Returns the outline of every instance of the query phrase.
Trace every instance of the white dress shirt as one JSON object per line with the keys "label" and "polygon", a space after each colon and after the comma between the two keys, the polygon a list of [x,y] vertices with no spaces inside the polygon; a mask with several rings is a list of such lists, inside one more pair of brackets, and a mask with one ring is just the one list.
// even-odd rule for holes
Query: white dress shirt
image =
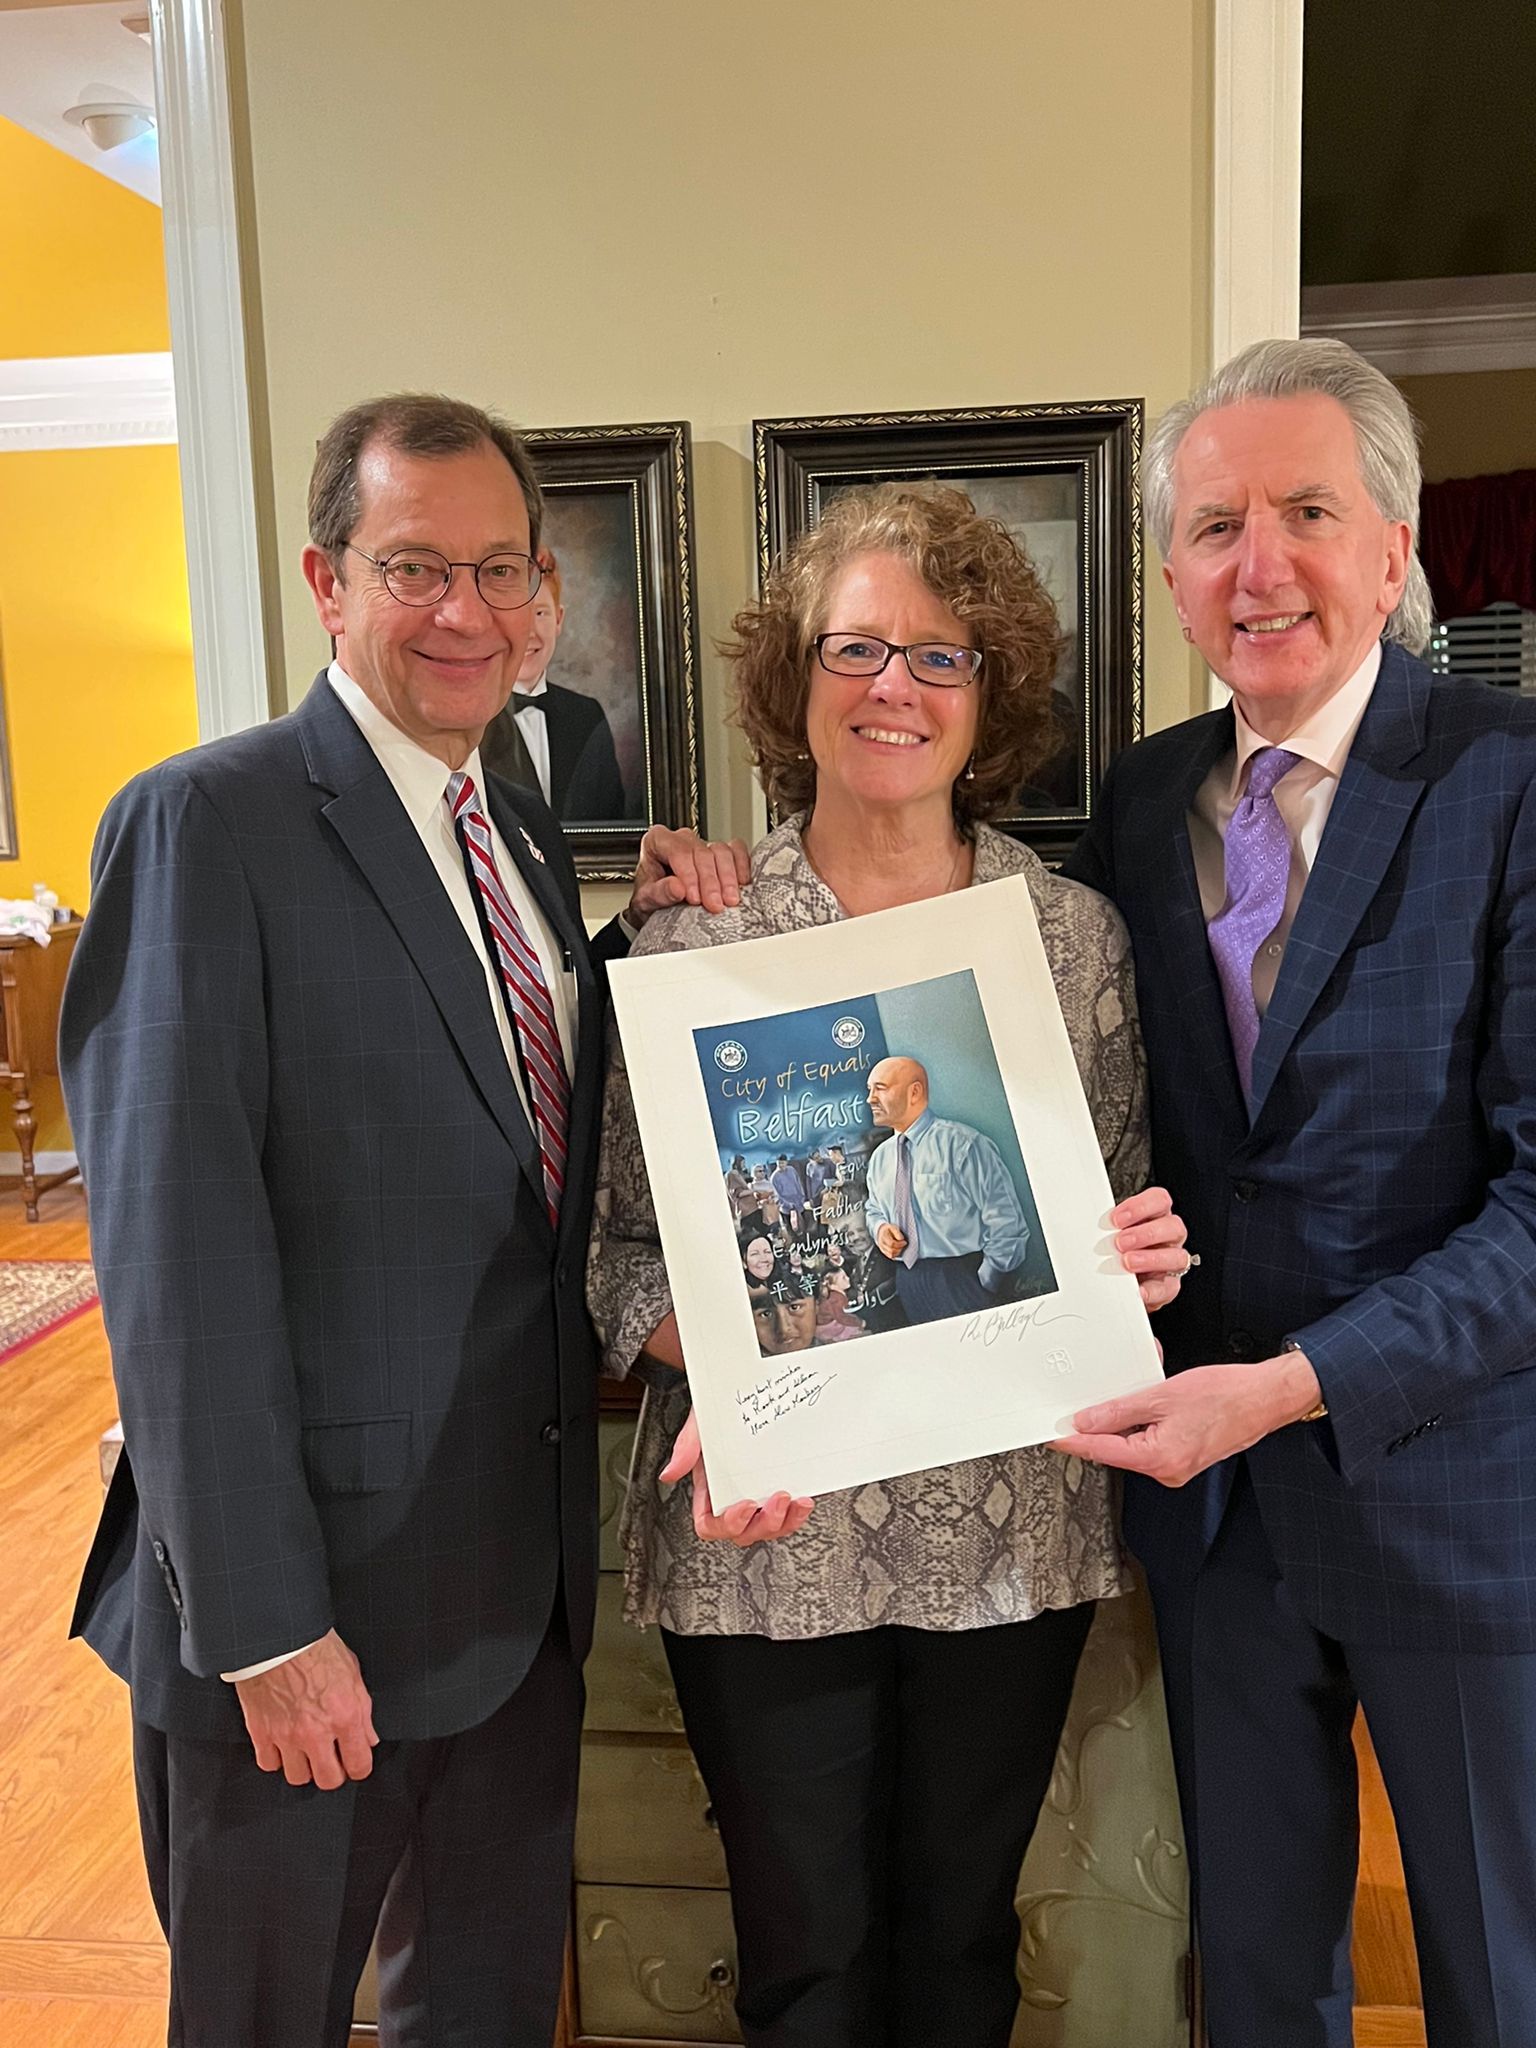
{"label": "white dress shirt", "polygon": [[525,709],[531,699],[542,697],[547,691],[547,677],[543,675],[527,688],[515,684],[509,704],[514,714],[517,726],[533,764],[545,802],[550,803],[551,775],[547,712]]}
{"label": "white dress shirt", "polygon": [[1278,745],[1302,757],[1275,786],[1273,799],[1290,837],[1291,855],[1284,913],[1268,940],[1259,947],[1253,964],[1253,991],[1258,1014],[1262,1019],[1273,995],[1283,955],[1350,750],[1374,688],[1382,659],[1379,640],[1354,674],[1331,698],[1282,739],[1272,741],[1253,731],[1235,701],[1235,749],[1216,764],[1198,790],[1188,816],[1188,828],[1204,917],[1208,926],[1226,904],[1224,841],[1232,815],[1245,793],[1252,756],[1267,746]]}
{"label": "white dress shirt", "polygon": [[[498,974],[489,956],[446,797],[451,770],[387,718],[335,661],[328,670],[328,681],[373,750],[438,873],[447,896],[484,968],[487,995],[522,1107],[529,1114],[526,1087]],[[568,1075],[574,1069],[578,996],[569,956],[551,930],[501,836],[486,806],[484,773],[477,747],[463,766],[477,787],[490,829],[494,856],[501,880],[538,955],[551,998]],[[230,1682],[254,1677],[287,1661],[309,1645],[220,1676]]]}

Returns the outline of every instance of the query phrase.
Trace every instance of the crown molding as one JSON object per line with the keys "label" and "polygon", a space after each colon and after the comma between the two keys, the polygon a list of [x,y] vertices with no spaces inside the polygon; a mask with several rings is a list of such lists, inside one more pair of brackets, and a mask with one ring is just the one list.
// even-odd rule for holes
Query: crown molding
{"label": "crown molding", "polygon": [[1536,272],[1477,277],[1428,279],[1307,287],[1302,294],[1302,331],[1309,335],[1329,335],[1345,341],[1389,376],[1536,368]]}
{"label": "crown molding", "polygon": [[37,451],[175,443],[178,437],[170,353],[0,360],[0,452]]}

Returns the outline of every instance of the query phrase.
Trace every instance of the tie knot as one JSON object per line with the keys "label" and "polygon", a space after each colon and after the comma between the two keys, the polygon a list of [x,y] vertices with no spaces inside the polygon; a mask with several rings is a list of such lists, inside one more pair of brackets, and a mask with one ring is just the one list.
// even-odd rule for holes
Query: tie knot
{"label": "tie knot", "polygon": [[1301,757],[1283,748],[1272,747],[1261,750],[1252,757],[1248,787],[1249,798],[1261,799],[1270,797],[1276,785],[1297,763]]}
{"label": "tie knot", "polygon": [[455,820],[476,804],[477,794],[472,778],[462,770],[451,773],[447,786],[446,797]]}

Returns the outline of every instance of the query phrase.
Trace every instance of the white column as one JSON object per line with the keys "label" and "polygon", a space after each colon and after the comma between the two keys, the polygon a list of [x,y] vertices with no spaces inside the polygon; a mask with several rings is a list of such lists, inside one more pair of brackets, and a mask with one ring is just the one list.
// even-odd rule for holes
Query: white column
{"label": "white column", "polygon": [[[1213,102],[1211,364],[1214,369],[1256,339],[1297,336],[1300,323],[1300,274],[1303,0],[1213,0]],[[1227,688],[1211,676],[1209,698],[1212,709],[1227,701]]]}
{"label": "white column", "polygon": [[236,195],[222,0],[151,0],[168,287],[200,734],[205,740],[262,722],[270,715],[261,597],[246,353],[239,264]]}

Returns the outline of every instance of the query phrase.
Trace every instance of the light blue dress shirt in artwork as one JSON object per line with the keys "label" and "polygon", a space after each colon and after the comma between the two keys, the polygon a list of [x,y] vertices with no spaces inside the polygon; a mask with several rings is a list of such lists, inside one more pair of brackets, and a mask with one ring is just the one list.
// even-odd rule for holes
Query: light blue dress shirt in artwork
{"label": "light blue dress shirt in artwork", "polygon": [[[987,1136],[958,1121],[940,1118],[926,1109],[907,1129],[912,1169],[912,1199],[916,1217],[918,1258],[959,1256],[980,1251],[983,1256],[977,1279],[990,1291],[1023,1261],[1029,1233],[1013,1180],[996,1145]],[[869,1157],[865,1219],[872,1236],[881,1223],[897,1223],[894,1212],[897,1142],[895,1133]]]}

